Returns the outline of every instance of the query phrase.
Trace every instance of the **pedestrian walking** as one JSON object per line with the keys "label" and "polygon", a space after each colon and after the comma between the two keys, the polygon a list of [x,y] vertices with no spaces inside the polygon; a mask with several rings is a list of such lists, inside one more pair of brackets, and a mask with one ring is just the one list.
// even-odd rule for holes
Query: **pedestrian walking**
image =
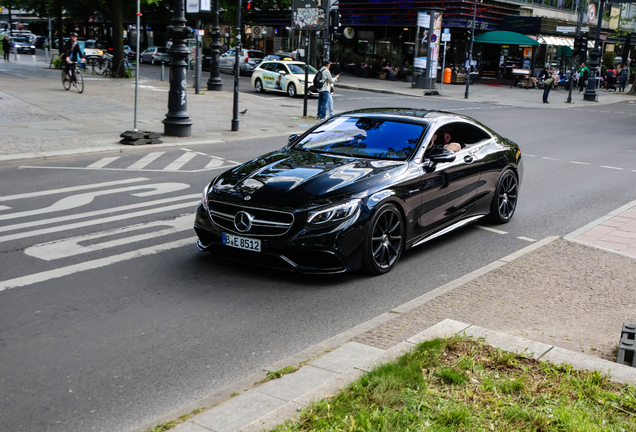
{"label": "pedestrian walking", "polygon": [[547,71],[546,77],[547,77],[544,82],[543,104],[544,103],[549,103],[548,100],[549,94],[553,84],[554,84],[555,80],[555,76],[554,71],[549,68],[546,68],[546,73]]}
{"label": "pedestrian walking", "polygon": [[318,72],[319,76],[318,80],[322,82],[322,86],[318,89],[319,93],[318,110],[317,116],[320,120],[326,118],[328,108],[330,112],[330,116],[333,116],[333,101],[331,95],[332,84],[336,81],[339,76],[339,74],[332,78],[330,71],[331,61],[325,60],[322,67]]}
{"label": "pedestrian walking", "polygon": [[615,83],[616,79],[616,72],[612,64],[607,68],[606,73],[606,91],[610,91],[613,88],[615,91],[616,89]]}
{"label": "pedestrian walking", "polygon": [[630,70],[628,66],[627,65],[623,65],[620,71],[619,92],[624,92],[626,86],[630,75]]}
{"label": "pedestrian walking", "polygon": [[9,61],[10,56],[10,52],[12,45],[9,39],[8,35],[4,35],[4,37],[2,41],[3,55],[5,61]]}
{"label": "pedestrian walking", "polygon": [[579,86],[580,92],[581,94],[584,90],[586,81],[588,79],[589,75],[589,68],[586,67],[585,62],[582,62],[581,65],[577,71],[578,72],[580,76],[579,81]]}

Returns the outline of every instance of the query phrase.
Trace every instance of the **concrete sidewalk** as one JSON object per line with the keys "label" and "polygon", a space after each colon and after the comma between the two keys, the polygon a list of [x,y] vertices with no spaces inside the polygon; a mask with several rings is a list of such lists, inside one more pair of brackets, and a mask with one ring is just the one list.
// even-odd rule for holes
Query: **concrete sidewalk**
{"label": "concrete sidewalk", "polygon": [[[636,368],[615,363],[617,347],[623,323],[636,321],[636,210],[636,200],[563,238],[547,238],[436,289],[369,321],[295,355],[191,405],[135,430],[139,432],[197,409],[203,409],[203,413],[191,417],[173,430],[181,432],[257,432],[296,417],[312,402],[331,395],[376,365],[393,359],[423,340],[459,333],[485,338],[491,345],[508,351],[534,353],[535,358],[556,363],[568,363],[576,368],[602,371],[618,382],[636,384]],[[275,380],[260,384],[267,372],[301,365],[298,371]]]}

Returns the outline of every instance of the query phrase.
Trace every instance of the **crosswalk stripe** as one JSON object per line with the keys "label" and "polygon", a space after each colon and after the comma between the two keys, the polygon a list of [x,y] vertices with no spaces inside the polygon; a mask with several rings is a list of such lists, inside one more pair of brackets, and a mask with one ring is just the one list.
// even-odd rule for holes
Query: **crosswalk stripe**
{"label": "crosswalk stripe", "polygon": [[166,153],[164,152],[155,152],[145,155],[143,158],[129,166],[127,169],[141,169],[145,167],[158,158],[164,154]]}
{"label": "crosswalk stripe", "polygon": [[188,162],[193,159],[197,155],[191,152],[186,152],[177,159],[163,169],[165,171],[174,171],[178,170]]}
{"label": "crosswalk stripe", "polygon": [[215,159],[213,158],[205,167],[206,169],[210,168],[219,167],[223,165],[224,161],[225,160]]}
{"label": "crosswalk stripe", "polygon": [[115,157],[111,157],[103,158],[96,162],[88,166],[87,168],[102,168],[114,161],[120,158],[119,156]]}

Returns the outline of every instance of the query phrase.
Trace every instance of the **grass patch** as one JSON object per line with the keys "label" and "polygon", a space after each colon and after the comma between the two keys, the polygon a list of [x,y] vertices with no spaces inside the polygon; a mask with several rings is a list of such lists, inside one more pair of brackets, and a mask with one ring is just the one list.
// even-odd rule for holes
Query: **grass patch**
{"label": "grass patch", "polygon": [[275,431],[384,431],[388,432],[421,431],[449,432],[462,431],[558,431],[587,432],[591,431],[636,432],[636,387],[611,383],[602,373],[577,370],[568,365],[555,365],[496,349],[477,340],[458,336],[448,339],[437,339],[420,344],[415,349],[392,362],[379,366],[335,395],[314,403],[304,411],[298,420],[291,420],[276,427]]}
{"label": "grass patch", "polygon": [[280,378],[285,375],[296,372],[299,368],[300,367],[293,366],[289,365],[291,366],[286,366],[285,368],[275,371],[267,371],[266,376],[266,378],[261,381],[259,381],[259,383],[263,383],[272,380]]}

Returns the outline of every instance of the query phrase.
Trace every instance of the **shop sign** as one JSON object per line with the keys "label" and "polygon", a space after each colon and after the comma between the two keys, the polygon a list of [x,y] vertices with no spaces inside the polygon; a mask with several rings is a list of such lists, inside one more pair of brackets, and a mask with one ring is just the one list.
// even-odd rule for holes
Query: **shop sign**
{"label": "shop sign", "polygon": [[576,32],[576,28],[575,27],[571,27],[557,26],[556,29],[557,32],[568,33],[572,33]]}

